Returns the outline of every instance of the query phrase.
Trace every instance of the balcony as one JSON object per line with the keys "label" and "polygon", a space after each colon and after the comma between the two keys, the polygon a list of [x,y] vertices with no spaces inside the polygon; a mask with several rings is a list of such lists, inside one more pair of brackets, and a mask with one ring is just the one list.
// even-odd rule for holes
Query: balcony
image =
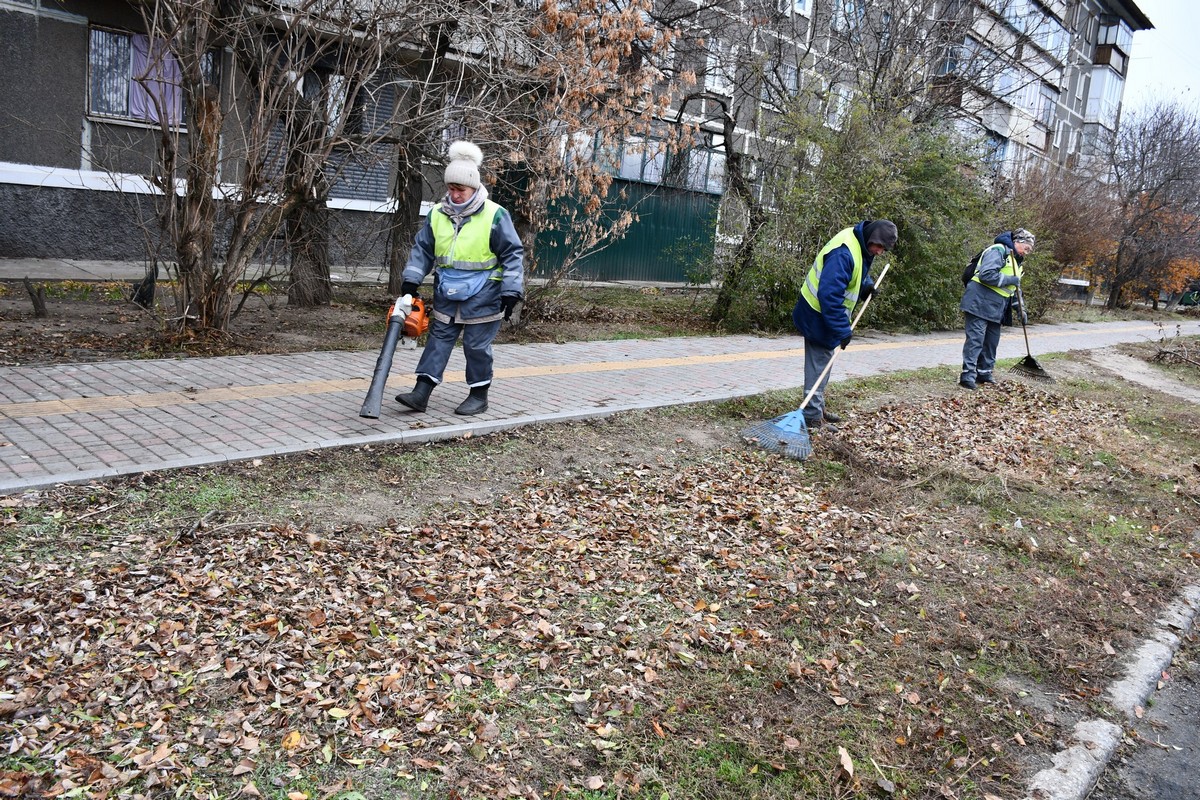
{"label": "balcony", "polygon": [[1105,65],[1109,66],[1119,74],[1125,76],[1128,63],[1128,57],[1115,45],[1108,45],[1102,44],[1096,46],[1093,62],[1094,65]]}

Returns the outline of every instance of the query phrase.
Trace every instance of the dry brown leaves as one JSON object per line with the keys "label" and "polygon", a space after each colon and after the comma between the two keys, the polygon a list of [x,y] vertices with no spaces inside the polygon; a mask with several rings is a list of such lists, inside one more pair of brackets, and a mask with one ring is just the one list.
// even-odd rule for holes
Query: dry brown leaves
{"label": "dry brown leaves", "polygon": [[1043,481],[1054,475],[1059,465],[1059,446],[1084,451],[1092,448],[1100,431],[1123,429],[1124,423],[1119,410],[1073,397],[1045,391],[1023,383],[1010,381],[971,392],[963,392],[923,403],[886,406],[873,415],[855,418],[847,429],[857,456],[870,461],[887,474],[915,475],[927,473],[931,467],[960,471],[976,470],[986,473],[1012,471],[1031,481]]}
{"label": "dry brown leaves", "polygon": [[[0,577],[0,696],[7,753],[54,763],[53,784],[30,773],[7,774],[0,781],[57,796],[83,786],[96,796],[163,789],[205,776],[243,784],[269,767],[295,772],[316,765],[363,766],[401,778],[425,773],[484,796],[540,796],[547,773],[556,772],[565,786],[605,785],[604,766],[634,735],[675,736],[667,711],[692,676],[711,666],[764,673],[779,691],[810,692],[836,709],[870,700],[862,681],[881,645],[901,647],[909,634],[879,620],[884,607],[917,607],[923,585],[883,581],[862,566],[906,520],[829,503],[795,463],[735,446],[694,467],[672,468],[649,464],[561,484],[534,483],[495,506],[456,508],[422,527],[320,532],[290,526],[188,526],[183,534],[132,535],[90,553],[88,543],[64,527],[65,550],[55,557],[8,564]],[[1084,445],[1089,427],[1121,424],[1112,411],[1012,384],[920,405],[894,406],[856,420],[839,435],[892,474],[954,464],[985,471],[1006,469],[1033,481],[1053,471],[1058,447]],[[951,734],[937,693],[965,682],[962,670],[935,670],[935,679],[874,699],[900,719],[896,745],[916,736],[935,743]],[[822,648],[801,653],[780,634],[788,625],[818,625]],[[779,765],[802,750],[797,739],[778,736]],[[747,726],[765,724],[747,712]]]}

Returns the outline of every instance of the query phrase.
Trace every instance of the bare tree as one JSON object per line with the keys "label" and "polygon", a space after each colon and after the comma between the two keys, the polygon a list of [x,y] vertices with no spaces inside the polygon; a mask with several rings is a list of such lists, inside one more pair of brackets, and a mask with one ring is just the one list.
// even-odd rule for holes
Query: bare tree
{"label": "bare tree", "polygon": [[1115,308],[1124,302],[1127,290],[1134,287],[1156,294],[1170,282],[1171,266],[1195,260],[1200,251],[1200,121],[1195,112],[1165,101],[1126,117],[1117,131],[1102,141],[1092,162],[1109,189],[1116,220],[1111,246],[1099,263],[1101,274],[1108,284],[1107,308]]}
{"label": "bare tree", "polygon": [[155,179],[164,196],[160,213],[164,230],[174,244],[182,289],[178,298],[180,318],[190,327],[225,331],[233,310],[233,293],[272,239],[287,227],[293,270],[288,299],[302,306],[329,302],[329,273],[325,201],[339,171],[358,153],[375,158],[371,145],[388,134],[387,125],[362,126],[366,89],[382,77],[385,52],[403,45],[401,36],[390,33],[399,18],[408,18],[405,6],[378,2],[367,11],[352,2],[326,0],[298,5],[260,5],[240,0],[166,0],[140,6],[150,40],[155,43],[149,76],[161,76],[173,71],[182,97],[183,118],[165,104],[163,92],[149,93],[160,105],[160,132]]}

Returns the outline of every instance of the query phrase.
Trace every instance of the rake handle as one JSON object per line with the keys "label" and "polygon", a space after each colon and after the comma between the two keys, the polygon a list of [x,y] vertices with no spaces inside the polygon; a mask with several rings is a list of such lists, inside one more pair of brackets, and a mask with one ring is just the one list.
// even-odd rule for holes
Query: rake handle
{"label": "rake handle", "polygon": [[[844,348],[837,348],[827,364],[818,377],[812,388],[804,398],[799,408],[800,411],[805,408],[822,385],[838,357]],[[851,324],[851,330],[854,330],[883,281],[891,265],[890,262],[885,264],[874,284],[875,290],[860,306]]]}
{"label": "rake handle", "polygon": [[1023,298],[1023,294],[1019,285],[1016,287],[1016,293],[1020,309],[1021,326],[1023,331],[1027,352],[1027,356],[1032,357],[1025,320],[1026,309]]}

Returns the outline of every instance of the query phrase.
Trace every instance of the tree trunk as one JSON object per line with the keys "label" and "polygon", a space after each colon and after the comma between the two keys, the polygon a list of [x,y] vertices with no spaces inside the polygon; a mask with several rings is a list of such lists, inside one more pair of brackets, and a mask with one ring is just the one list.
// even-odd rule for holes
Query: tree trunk
{"label": "tree trunk", "polygon": [[715,323],[723,322],[734,299],[741,293],[745,275],[752,269],[757,253],[758,235],[767,222],[766,213],[754,195],[752,187],[745,174],[744,158],[734,145],[737,122],[729,112],[723,115],[723,137],[726,161],[725,166],[728,186],[747,207],[748,215],[747,229],[732,258],[722,282],[716,301],[713,306],[710,319]]}
{"label": "tree trunk", "polygon": [[45,318],[49,316],[45,300],[45,288],[44,284],[40,284],[35,288],[27,275],[24,279],[24,285],[30,297],[34,310],[34,314],[36,318]]}
{"label": "tree trunk", "polygon": [[392,216],[389,244],[388,293],[392,296],[399,295],[403,281],[402,274],[414,240],[421,224],[420,210],[422,198],[422,181],[419,155],[415,149],[402,144],[398,149],[396,180],[398,205]]}
{"label": "tree trunk", "polygon": [[[220,290],[214,256],[214,248],[217,208],[212,194],[219,153],[219,136],[223,119],[216,87],[206,86],[191,99],[193,106],[192,130],[189,139],[190,157],[188,161],[186,189],[178,203],[176,249],[182,294],[180,309],[183,327],[225,330],[228,320],[219,313],[220,304],[211,296]],[[174,157],[167,163],[174,165]]]}
{"label": "tree trunk", "polygon": [[288,289],[288,305],[304,308],[310,308],[330,305],[332,298],[332,289],[329,259],[329,212],[324,203],[320,201],[299,206],[288,220],[288,238],[291,257],[291,278]]}
{"label": "tree trunk", "polygon": [[1114,279],[1110,285],[1108,297],[1104,306],[1110,310],[1114,310],[1119,307],[1120,299],[1124,286],[1124,282],[1119,282]]}

